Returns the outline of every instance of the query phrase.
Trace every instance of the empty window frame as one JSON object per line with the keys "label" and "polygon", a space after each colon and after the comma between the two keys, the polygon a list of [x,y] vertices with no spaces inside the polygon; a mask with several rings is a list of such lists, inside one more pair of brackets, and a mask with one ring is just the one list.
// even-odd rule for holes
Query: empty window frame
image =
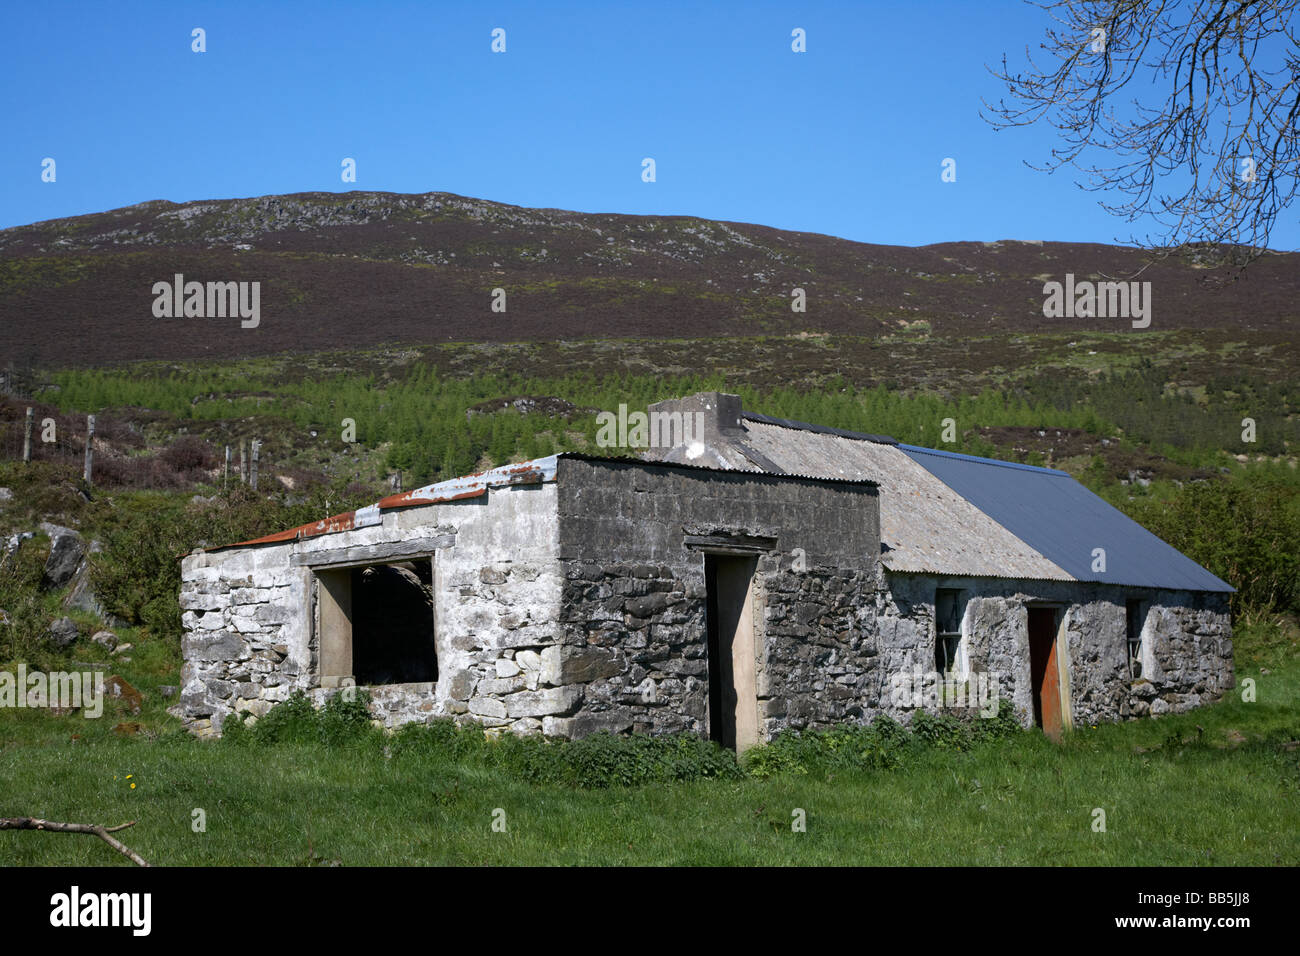
{"label": "empty window frame", "polygon": [[319,639],[321,686],[331,687],[351,681],[358,686],[436,682],[438,674],[435,634],[432,558],[422,558],[402,562],[317,571],[317,623]]}
{"label": "empty window frame", "polygon": [[1126,604],[1126,632],[1128,667],[1130,679],[1137,679],[1142,677],[1142,635],[1145,616],[1145,609],[1144,602],[1139,599],[1127,599]]}
{"label": "empty window frame", "polygon": [[946,675],[950,674],[956,669],[962,634],[962,602],[960,589],[941,589],[935,591],[935,668],[938,673]]}

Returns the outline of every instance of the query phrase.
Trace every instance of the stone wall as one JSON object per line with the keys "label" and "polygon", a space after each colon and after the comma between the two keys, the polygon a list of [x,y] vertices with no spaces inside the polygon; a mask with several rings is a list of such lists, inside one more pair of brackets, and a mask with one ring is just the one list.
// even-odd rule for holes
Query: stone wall
{"label": "stone wall", "polygon": [[[907,722],[912,711],[892,698],[890,680],[900,672],[933,670],[935,588],[958,588],[966,596],[960,672],[992,675],[1026,724],[1032,722],[1027,622],[1032,601],[1062,604],[1070,703],[1075,724],[1184,710],[1215,700],[1233,685],[1231,633],[1225,596],[1089,584],[898,574],[881,569],[878,500],[871,485],[580,458],[560,458],[555,482],[497,488],[477,497],[384,513],[378,525],[300,540],[190,555],[183,562],[184,668],[178,713],[198,735],[218,733],[228,714],[246,711],[258,717],[299,687],[319,702],[338,689],[322,683],[317,573],[358,563],[363,555],[432,558],[438,681],[370,687],[377,719],[389,726],[441,716],[482,723],[492,731],[579,736],[595,731],[709,732],[705,549],[726,541],[753,555],[757,693],[762,737],[785,728],[868,720],[884,712]],[[1142,679],[1128,679],[1125,600],[1147,601]]]}
{"label": "stone wall", "polygon": [[872,616],[879,549],[879,511],[872,486],[779,478],[751,473],[682,470],[611,463],[562,461],[559,482],[560,554],[564,577],[560,679],[583,692],[574,714],[544,720],[546,733],[580,736],[597,730],[708,733],[708,663],[704,551],[687,540],[711,536],[756,540],[755,607],[759,716],[765,738],[793,722],[850,718],[861,712],[858,696],[875,678],[875,630]]}
{"label": "stone wall", "polygon": [[[928,575],[888,573],[878,614],[885,674],[934,668],[934,604],[936,588],[958,588],[966,599],[963,627],[963,671],[971,676],[983,673],[996,678],[1004,696],[1012,700],[1022,724],[1033,724],[1028,633],[1028,607],[1035,602],[1058,604],[1063,608],[1070,705],[1074,724],[1114,721],[1144,714],[1184,711],[1215,700],[1234,685],[1230,618],[1226,595],[1086,583],[943,577]],[[1144,601],[1142,677],[1132,681],[1128,668],[1126,600]],[[910,712],[884,697],[879,710],[906,721]]]}
{"label": "stone wall", "polygon": [[313,599],[315,571],[341,567],[370,551],[396,561],[415,554],[434,559],[434,618],[439,681],[369,687],[377,718],[388,726],[445,715],[480,721],[486,726],[538,730],[542,714],[569,710],[565,691],[546,687],[544,665],[554,657],[560,592],[554,483],[497,488],[475,498],[384,513],[379,525],[294,541],[189,555],[183,562],[181,600],[184,630],[181,700],[174,710],[200,736],[219,732],[226,715],[246,710],[257,717],[300,687],[320,703],[338,688],[321,686],[319,636]]}

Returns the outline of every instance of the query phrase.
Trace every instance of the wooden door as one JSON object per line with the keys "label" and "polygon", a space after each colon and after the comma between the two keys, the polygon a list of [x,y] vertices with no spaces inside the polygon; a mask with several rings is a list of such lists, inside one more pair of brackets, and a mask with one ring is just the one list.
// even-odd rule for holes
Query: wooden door
{"label": "wooden door", "polygon": [[1052,740],[1061,740],[1063,722],[1057,640],[1057,609],[1049,607],[1030,607],[1028,625],[1030,652],[1031,676],[1035,721]]}

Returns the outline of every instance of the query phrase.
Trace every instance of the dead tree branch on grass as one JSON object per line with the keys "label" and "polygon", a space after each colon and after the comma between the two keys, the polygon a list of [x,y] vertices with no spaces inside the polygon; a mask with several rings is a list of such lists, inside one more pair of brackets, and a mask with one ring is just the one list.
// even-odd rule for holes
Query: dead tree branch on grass
{"label": "dead tree branch on grass", "polygon": [[14,817],[12,818],[0,818],[0,830],[41,830],[53,832],[80,833],[95,835],[102,839],[119,852],[125,855],[138,865],[144,867],[151,866],[148,862],[109,834],[135,825],[135,820],[114,827],[43,820],[29,817]]}

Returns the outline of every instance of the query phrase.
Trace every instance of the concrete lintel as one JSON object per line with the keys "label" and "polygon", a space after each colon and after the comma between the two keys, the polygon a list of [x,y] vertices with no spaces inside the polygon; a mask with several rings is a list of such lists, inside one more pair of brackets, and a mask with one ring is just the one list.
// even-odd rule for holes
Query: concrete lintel
{"label": "concrete lintel", "polygon": [[326,568],[340,568],[389,562],[427,556],[436,550],[452,546],[455,542],[455,534],[445,534],[440,536],[416,538],[401,541],[383,542],[372,545],[358,545],[346,548],[323,551],[299,552],[290,556],[290,564],[295,567]]}
{"label": "concrete lintel", "polygon": [[705,551],[751,555],[769,552],[776,548],[777,538],[739,534],[724,534],[698,535],[686,534],[683,539],[684,547]]}

